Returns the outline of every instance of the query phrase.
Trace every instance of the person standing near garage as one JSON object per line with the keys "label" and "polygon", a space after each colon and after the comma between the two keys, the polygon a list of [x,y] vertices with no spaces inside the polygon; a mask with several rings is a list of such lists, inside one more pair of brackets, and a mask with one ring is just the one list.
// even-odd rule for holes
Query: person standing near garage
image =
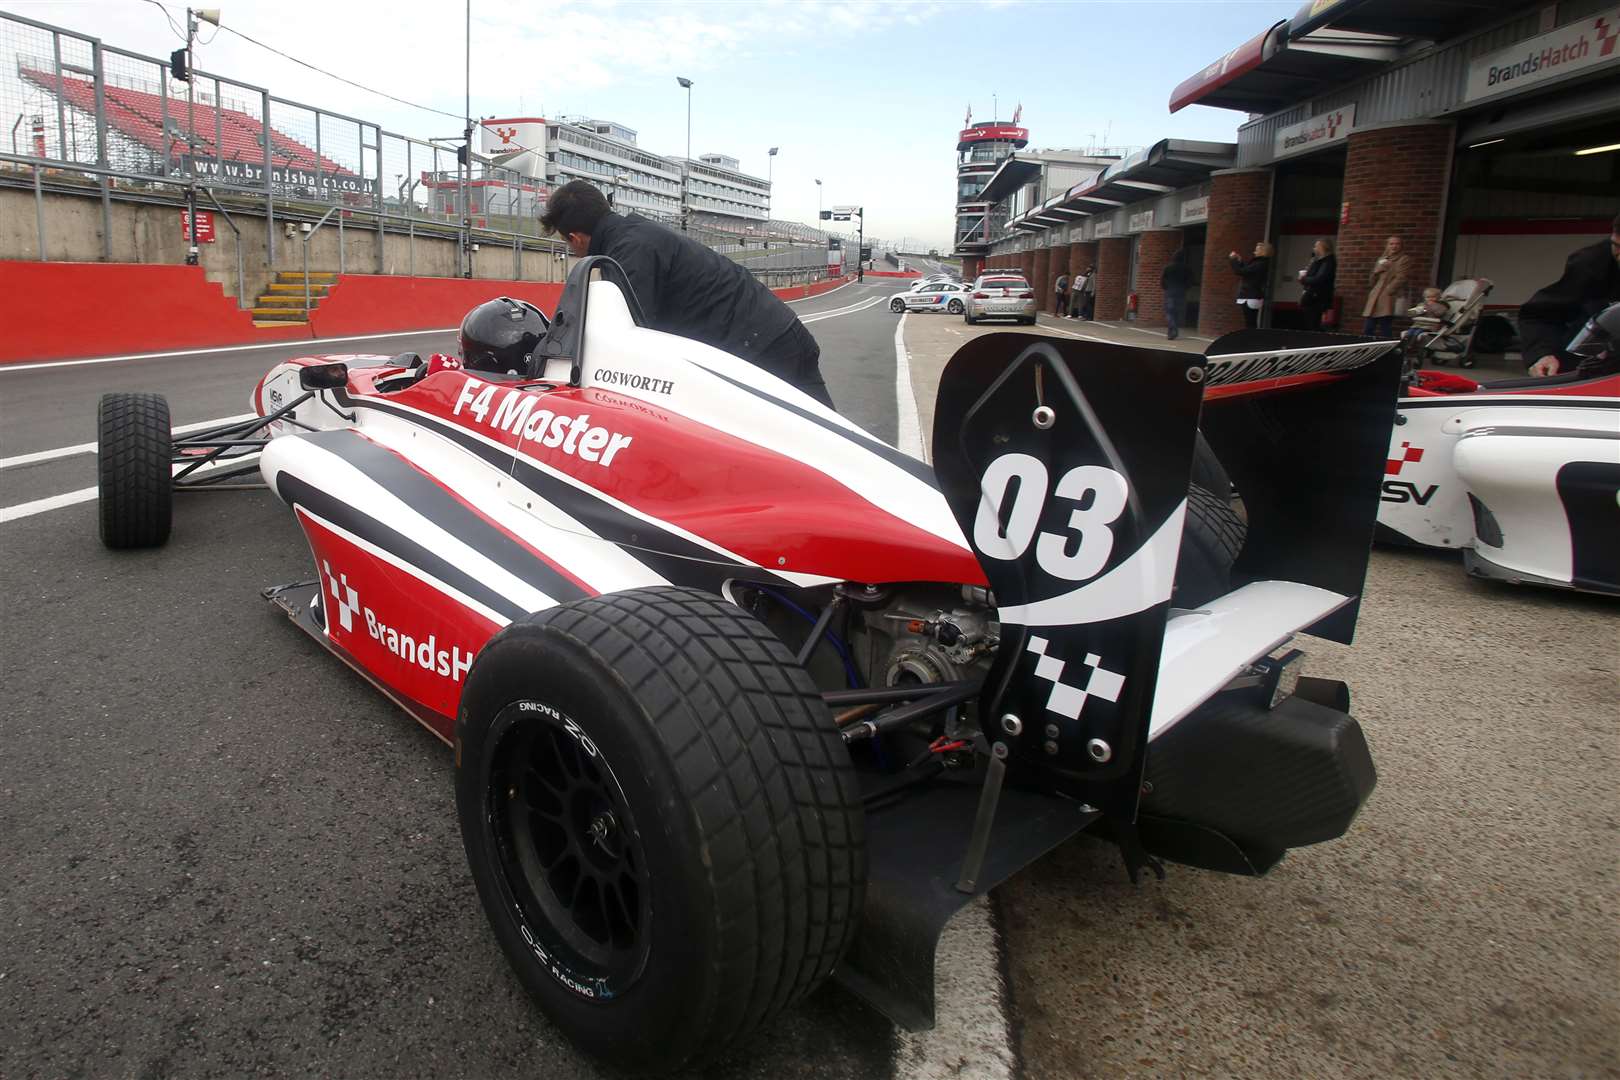
{"label": "person standing near garage", "polygon": [[1270,263],[1273,250],[1272,245],[1262,241],[1255,245],[1252,258],[1244,261],[1235,250],[1229,253],[1229,262],[1239,281],[1236,303],[1242,308],[1246,328],[1252,329],[1257,327],[1269,279]]}
{"label": "person standing near garage", "polygon": [[1167,326],[1166,340],[1175,340],[1179,335],[1179,326],[1187,292],[1192,282],[1192,273],[1188,265],[1186,249],[1182,247],[1174,252],[1161,272],[1161,283],[1164,299],[1164,309]]}
{"label": "person standing near garage", "polygon": [[1411,258],[1403,252],[1401,237],[1392,235],[1387,240],[1383,254],[1373,267],[1369,279],[1370,288],[1364,308],[1364,333],[1370,336],[1387,339],[1391,337],[1394,312],[1407,307],[1404,296]]}
{"label": "person standing near garage", "polygon": [[1066,272],[1059,274],[1055,282],[1055,304],[1054,313],[1060,316],[1067,314],[1067,302],[1070,280]]}
{"label": "person standing near garage", "polygon": [[663,225],[633,214],[615,214],[600,190],[583,180],[565,183],[550,195],[541,225],[564,238],[574,256],[603,255],[613,258],[623,268],[650,328],[703,342],[746,360],[788,382],[830,408],[835,407],[819,370],[819,345],[792,310],[736,262]]}
{"label": "person standing near garage", "polygon": [[1567,350],[1566,343],[1587,318],[1620,300],[1620,214],[1613,219],[1609,239],[1579,249],[1568,256],[1562,278],[1538,291],[1520,308],[1519,325],[1522,358],[1529,363],[1529,374],[1542,377],[1569,371],[1577,361]]}
{"label": "person standing near garage", "polygon": [[1307,268],[1300,275],[1302,290],[1300,304],[1304,319],[1304,329],[1313,332],[1321,332],[1323,314],[1331,306],[1336,276],[1336,258],[1331,240],[1324,238],[1316,241],[1313,247],[1313,257]]}

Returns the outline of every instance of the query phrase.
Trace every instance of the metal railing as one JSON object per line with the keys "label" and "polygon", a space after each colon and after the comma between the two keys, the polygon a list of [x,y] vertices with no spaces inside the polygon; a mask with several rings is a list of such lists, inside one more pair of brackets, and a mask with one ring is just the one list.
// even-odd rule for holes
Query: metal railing
{"label": "metal railing", "polygon": [[[155,202],[179,206],[191,200],[224,214],[237,242],[238,303],[245,303],[242,232],[231,215],[264,217],[264,267],[275,267],[278,222],[312,226],[335,216],[339,270],[347,269],[346,233],[359,228],[376,233],[377,273],[386,273],[385,235],[406,235],[408,272],[415,274],[418,236],[455,241],[457,273],[472,277],[477,249],[487,245],[512,249],[514,277],[521,277],[525,251],[560,256],[564,246],[545,236],[539,220],[547,193],[545,181],[476,160],[464,178],[459,171],[456,143],[416,138],[384,130],[375,123],[276,96],[266,88],[193,69],[189,85],[174,79],[166,61],[106,45],[96,37],[0,11],[0,115],[10,132],[10,145],[0,144],[0,184],[34,189],[39,258],[49,259],[45,195],[67,193],[100,198],[102,259],[111,262],[113,201]],[[757,223],[757,231],[694,224],[692,237],[711,244],[742,244],[781,232],[812,229],[781,222]],[[811,244],[813,236],[780,236]]]}

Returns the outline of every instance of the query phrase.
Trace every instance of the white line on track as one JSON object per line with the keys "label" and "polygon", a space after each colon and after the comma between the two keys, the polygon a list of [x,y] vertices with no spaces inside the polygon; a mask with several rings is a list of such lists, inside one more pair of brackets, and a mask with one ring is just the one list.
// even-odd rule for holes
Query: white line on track
{"label": "white line on track", "polygon": [[[1011,1080],[1015,1064],[1002,975],[1002,942],[987,901],[981,898],[965,907],[946,926],[936,950],[936,1025],[930,1032],[898,1033],[893,1080]],[[924,458],[915,391],[910,374],[910,356],[903,337],[907,315],[902,314],[895,333],[898,448],[916,457]]]}
{"label": "white line on track", "polygon": [[[10,506],[0,507],[0,524],[33,516],[53,510],[94,500],[98,495],[98,487],[89,487]],[[212,465],[199,467],[193,471],[192,476],[198,476],[230,466],[242,464],[257,456],[249,454]],[[185,466],[181,464],[174,464],[171,471],[177,471]]]}
{"label": "white line on track", "polygon": [[11,506],[0,508],[0,524],[95,499],[99,490],[95,487],[89,487],[49,497]]}
{"label": "white line on track", "polygon": [[17,371],[101,364],[124,361],[214,354],[232,352],[307,346],[313,349],[325,344],[455,332],[456,327],[448,327],[328,338],[290,339],[280,341],[139,354],[133,354],[84,359],[8,364],[0,363],[0,374]]}
{"label": "white line on track", "polygon": [[907,315],[903,313],[897,323],[894,338],[896,365],[897,433],[897,447],[903,452],[918,459],[927,460],[921,432],[915,391],[911,380],[909,354],[904,338],[904,331]]}
{"label": "white line on track", "polygon": [[[4,458],[0,458],[0,470],[92,452],[98,447],[96,441],[79,444]],[[207,420],[171,428],[171,434],[184,434],[220,425],[248,420],[258,414],[249,413]]]}
{"label": "white line on track", "polygon": [[844,307],[827,311],[817,312],[801,317],[800,321],[806,324],[836,317],[840,317],[868,309],[887,300],[888,296],[880,295]]}
{"label": "white line on track", "polygon": [[1005,997],[1000,960],[1001,942],[986,898],[971,902],[946,925],[936,953],[936,1027],[921,1033],[899,1032],[894,1080],[1011,1080],[1015,1062],[1005,1008]]}

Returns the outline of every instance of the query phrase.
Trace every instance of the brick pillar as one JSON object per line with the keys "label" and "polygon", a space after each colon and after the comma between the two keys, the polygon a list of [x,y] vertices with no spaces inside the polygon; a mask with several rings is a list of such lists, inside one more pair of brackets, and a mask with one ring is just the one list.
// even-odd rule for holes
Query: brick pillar
{"label": "brick pillar", "polygon": [[1338,261],[1336,292],[1343,300],[1341,329],[1359,334],[1372,269],[1390,235],[1399,236],[1410,262],[1404,306],[1397,296],[1396,315],[1421,298],[1422,288],[1447,283],[1434,281],[1452,160],[1452,125],[1448,123],[1423,123],[1350,134],[1342,195],[1349,220],[1340,225],[1336,246]]}
{"label": "brick pillar", "polygon": [[1207,231],[1199,308],[1198,333],[1213,337],[1244,327],[1244,317],[1235,303],[1239,281],[1229,265],[1229,252],[1236,251],[1245,258],[1250,257],[1255,244],[1266,239],[1269,222],[1272,173],[1265,169],[1219,171],[1212,174]]}
{"label": "brick pillar", "polygon": [[1138,326],[1166,326],[1163,290],[1161,286],[1161,273],[1171,257],[1183,244],[1183,234],[1180,228],[1152,230],[1141,234],[1138,241],[1136,288],[1139,297]]}
{"label": "brick pillar", "polygon": [[1131,241],[1129,237],[1108,237],[1098,241],[1097,284],[1095,302],[1095,319],[1100,320],[1118,320],[1124,317],[1128,284],[1129,252]]}
{"label": "brick pillar", "polygon": [[1069,272],[1072,277],[1082,274],[1088,266],[1094,266],[1097,258],[1097,244],[1093,241],[1083,241],[1070,244],[1069,265]]}
{"label": "brick pillar", "polygon": [[1026,250],[1018,254],[1017,270],[1026,281],[1033,282],[1035,254],[1033,250]]}
{"label": "brick pillar", "polygon": [[1043,247],[1033,251],[1033,276],[1029,279],[1034,292],[1037,311],[1045,310],[1050,303],[1047,295],[1051,290],[1051,283],[1053,276],[1050,271],[1051,259],[1051,248]]}
{"label": "brick pillar", "polygon": [[970,282],[983,272],[984,260],[977,257],[967,256],[962,258],[962,276],[964,281]]}
{"label": "brick pillar", "polygon": [[[1072,273],[1069,269],[1069,245],[1065,243],[1055,244],[1048,249],[1050,262],[1047,295],[1040,300],[1039,310],[1057,313],[1057,305],[1055,289],[1055,283],[1058,277],[1069,274],[1072,283]],[[1064,301],[1067,303],[1067,293]]]}

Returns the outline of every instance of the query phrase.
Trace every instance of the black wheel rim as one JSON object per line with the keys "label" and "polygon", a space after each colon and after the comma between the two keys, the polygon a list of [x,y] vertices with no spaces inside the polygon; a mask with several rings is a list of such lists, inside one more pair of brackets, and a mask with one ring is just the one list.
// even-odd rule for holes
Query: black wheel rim
{"label": "black wheel rim", "polygon": [[598,747],[571,717],[546,703],[520,700],[505,708],[493,727],[501,733],[490,756],[489,816],[501,878],[519,919],[522,936],[546,970],[563,985],[588,1000],[608,1000],[624,992],[641,975],[648,953],[650,901],[646,861],[641,839],[619,781]]}

